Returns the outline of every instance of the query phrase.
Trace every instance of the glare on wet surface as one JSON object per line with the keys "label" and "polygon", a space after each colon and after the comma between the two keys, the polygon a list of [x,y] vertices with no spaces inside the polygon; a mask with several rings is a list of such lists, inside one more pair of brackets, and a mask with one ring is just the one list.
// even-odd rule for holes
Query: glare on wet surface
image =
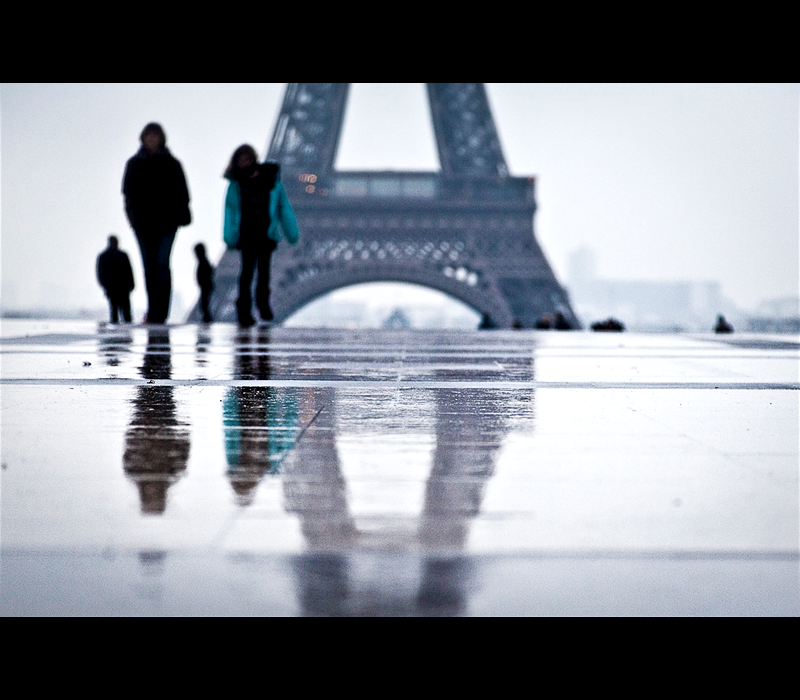
{"label": "glare on wet surface", "polygon": [[[334,331],[230,326],[100,327],[91,323],[3,322],[1,346],[3,614],[796,614],[798,610],[798,343],[795,337],[650,335],[496,331],[492,332]],[[28,582],[44,570],[58,572],[51,602],[25,593]],[[80,583],[114,591],[94,600],[76,592]],[[659,582],[670,595],[644,595]],[[710,584],[693,587],[701,570]],[[195,598],[179,596],[194,585]]]}

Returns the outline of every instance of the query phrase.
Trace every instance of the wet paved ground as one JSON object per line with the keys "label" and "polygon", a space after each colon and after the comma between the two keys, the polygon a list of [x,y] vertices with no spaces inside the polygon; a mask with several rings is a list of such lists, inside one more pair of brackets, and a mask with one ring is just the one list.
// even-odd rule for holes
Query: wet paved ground
{"label": "wet paved ground", "polygon": [[239,330],[233,326],[99,327],[94,323],[4,321],[0,327],[2,422],[2,615],[797,615],[800,610],[798,474],[799,338],[782,336],[689,336],[508,331],[460,332],[318,331],[284,328]]}

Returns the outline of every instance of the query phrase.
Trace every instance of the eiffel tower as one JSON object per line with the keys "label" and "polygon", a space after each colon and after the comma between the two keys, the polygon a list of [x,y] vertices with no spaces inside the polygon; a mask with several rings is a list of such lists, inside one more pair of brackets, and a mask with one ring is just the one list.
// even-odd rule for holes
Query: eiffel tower
{"label": "eiffel tower", "polygon": [[[441,168],[440,172],[336,172],[334,165],[349,89],[348,83],[289,83],[266,157],[281,164],[282,179],[298,221],[301,239],[295,247],[281,242],[273,255],[271,271],[272,307],[276,323],[282,322],[305,305],[331,291],[354,284],[386,281],[411,283],[438,290],[470,306],[483,316],[485,326],[496,328],[533,328],[540,316],[561,312],[574,329],[581,325],[535,238],[532,224],[536,208],[533,177],[511,177],[506,165],[483,83],[426,84]],[[211,311],[215,321],[236,322],[240,252],[227,250],[217,266]],[[201,316],[197,305],[186,320],[196,322]]]}

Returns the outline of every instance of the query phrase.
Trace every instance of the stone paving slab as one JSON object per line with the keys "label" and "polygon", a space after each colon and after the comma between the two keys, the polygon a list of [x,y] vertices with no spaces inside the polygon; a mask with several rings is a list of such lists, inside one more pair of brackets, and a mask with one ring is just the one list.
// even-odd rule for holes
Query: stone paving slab
{"label": "stone paving slab", "polygon": [[87,322],[3,322],[0,326],[0,398],[2,402],[2,608],[3,615],[792,615],[799,611],[798,564],[799,339],[793,336],[654,335],[524,331],[458,332],[313,330],[288,328],[237,329],[234,325],[105,326]]}

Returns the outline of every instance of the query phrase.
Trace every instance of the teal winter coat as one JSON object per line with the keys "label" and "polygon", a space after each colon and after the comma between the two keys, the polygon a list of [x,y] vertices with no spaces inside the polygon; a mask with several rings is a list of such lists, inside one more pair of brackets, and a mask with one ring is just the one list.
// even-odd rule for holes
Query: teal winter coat
{"label": "teal winter coat", "polygon": [[[269,205],[270,224],[267,233],[268,237],[277,242],[282,240],[281,231],[290,244],[295,245],[299,239],[299,230],[294,213],[284,188],[277,176],[275,184],[270,192]],[[231,178],[226,195],[223,231],[223,239],[228,248],[236,248],[239,240],[242,208],[240,185]]]}

